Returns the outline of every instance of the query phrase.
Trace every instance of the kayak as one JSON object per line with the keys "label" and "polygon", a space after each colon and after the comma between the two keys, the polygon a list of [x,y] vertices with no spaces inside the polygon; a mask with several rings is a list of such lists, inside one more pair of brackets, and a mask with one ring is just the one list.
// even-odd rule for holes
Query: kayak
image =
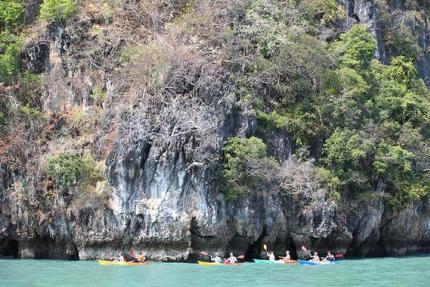
{"label": "kayak", "polygon": [[325,265],[336,264],[336,262],[334,261],[325,261],[317,262],[305,260],[299,260],[299,264],[304,265],[310,266]]}
{"label": "kayak", "polygon": [[233,264],[229,263],[218,263],[212,262],[198,261],[198,264],[201,266],[238,266],[241,264],[237,263]]}
{"label": "kayak", "polygon": [[253,259],[254,263],[259,264],[293,264],[298,262],[294,260],[281,260],[273,261],[269,260]]}
{"label": "kayak", "polygon": [[148,265],[151,263],[145,262],[132,262],[116,261],[100,260],[100,259],[96,261],[101,265],[108,266],[143,266]]}
{"label": "kayak", "polygon": [[295,264],[299,261],[295,260],[281,260],[285,263],[283,264]]}

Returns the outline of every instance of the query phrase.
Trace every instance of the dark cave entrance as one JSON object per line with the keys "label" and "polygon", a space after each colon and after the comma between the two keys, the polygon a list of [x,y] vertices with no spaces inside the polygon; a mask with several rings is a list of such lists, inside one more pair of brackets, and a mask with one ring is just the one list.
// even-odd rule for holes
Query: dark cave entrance
{"label": "dark cave entrance", "polygon": [[294,260],[298,259],[298,255],[296,245],[295,245],[293,240],[291,236],[288,239],[287,248],[290,252],[291,259],[295,259]]}
{"label": "dark cave entrance", "polygon": [[245,254],[245,260],[248,261],[252,261],[252,259],[257,258],[255,259],[260,258],[261,247],[264,239],[266,236],[267,235],[266,226],[264,226],[262,232],[256,241],[248,246],[248,247]]}
{"label": "dark cave entrance", "polygon": [[35,259],[50,259],[73,260],[79,260],[78,251],[76,245],[72,242],[56,241],[52,239],[48,238],[39,238],[34,242],[35,252]]}
{"label": "dark cave entrance", "polygon": [[[253,243],[249,245],[245,255],[245,261],[252,261],[252,259],[267,259],[267,253],[262,246],[266,243],[264,240],[267,235],[266,228],[264,226],[263,231],[257,240]],[[284,240],[277,241],[270,246],[268,243],[268,251],[273,251],[277,257],[284,256],[287,249],[290,253],[291,259],[297,259],[298,257],[297,250],[293,240],[290,236]]]}
{"label": "dark cave entrance", "polygon": [[19,248],[18,241],[16,240],[8,240],[5,246],[2,250],[1,254],[5,257],[10,258],[19,258]]}

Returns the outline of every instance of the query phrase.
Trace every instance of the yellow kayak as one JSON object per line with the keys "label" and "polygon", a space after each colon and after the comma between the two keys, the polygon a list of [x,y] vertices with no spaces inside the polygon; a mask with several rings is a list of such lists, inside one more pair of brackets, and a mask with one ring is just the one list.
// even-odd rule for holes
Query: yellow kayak
{"label": "yellow kayak", "polygon": [[105,265],[105,266],[109,265],[118,266],[141,266],[148,265],[151,263],[145,262],[130,262],[118,261],[114,261],[102,260],[100,259],[96,261],[101,265]]}
{"label": "yellow kayak", "polygon": [[236,264],[224,263],[206,262],[202,261],[198,261],[198,264],[202,266],[237,266],[241,265],[237,263]]}

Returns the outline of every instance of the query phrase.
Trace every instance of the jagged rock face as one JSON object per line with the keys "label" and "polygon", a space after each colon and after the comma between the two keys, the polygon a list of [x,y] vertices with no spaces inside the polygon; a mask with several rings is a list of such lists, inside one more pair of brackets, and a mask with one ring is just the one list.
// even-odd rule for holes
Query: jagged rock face
{"label": "jagged rock face", "polygon": [[[224,78],[196,91],[203,99],[196,111],[180,102],[179,108],[202,128],[172,137],[156,136],[161,132],[152,130],[153,122],[147,103],[138,103],[134,109],[122,115],[118,135],[106,161],[109,184],[112,188],[112,199],[109,206],[99,206],[89,203],[77,210],[69,210],[64,199],[58,198],[49,220],[40,215],[37,210],[27,210],[25,200],[14,196],[8,191],[13,183],[20,181],[20,175],[14,175],[5,167],[0,168],[0,255],[18,255],[22,258],[62,258],[79,259],[109,258],[131,248],[138,252],[144,251],[149,259],[180,261],[198,259],[201,251],[210,252],[244,254],[249,257],[258,256],[263,242],[278,254],[283,254],[286,248],[303,257],[302,246],[323,251],[346,252],[351,255],[366,256],[394,254],[398,255],[430,251],[430,202],[418,204],[395,212],[388,209],[381,200],[343,205],[322,199],[312,202],[291,196],[286,197],[268,190],[234,201],[228,201],[220,190],[219,176],[221,148],[226,139],[232,136],[248,136],[256,133],[256,116],[224,97],[234,88]],[[25,56],[29,69],[35,73],[47,72],[48,93],[44,105],[46,110],[59,111],[65,103],[78,102],[84,105],[93,84],[85,69],[76,72],[67,69],[68,63],[61,55],[75,44],[64,28],[51,26],[44,40],[27,46]],[[348,25],[357,22],[368,23],[375,32],[379,48],[379,57],[383,62],[388,60],[381,36],[378,12],[372,0],[344,1],[348,7]],[[282,161],[291,156],[293,147],[287,130],[264,135],[271,155]],[[419,45],[427,49],[429,33],[427,24],[414,26]],[[424,77],[430,76],[430,57],[425,53],[417,63]],[[108,77],[106,85],[108,94],[117,92],[121,79]],[[392,4],[395,9],[402,7],[400,1]],[[75,25],[84,26],[89,24],[84,21]]]}
{"label": "jagged rock face", "polygon": [[32,44],[26,47],[24,51],[24,55],[27,65],[27,69],[32,73],[40,74],[47,71],[49,62],[49,42],[40,42],[38,43]]}

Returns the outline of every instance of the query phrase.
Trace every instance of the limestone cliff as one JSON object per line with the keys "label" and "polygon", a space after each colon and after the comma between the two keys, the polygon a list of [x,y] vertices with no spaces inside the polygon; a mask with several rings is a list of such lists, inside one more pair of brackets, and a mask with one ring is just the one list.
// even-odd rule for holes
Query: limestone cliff
{"label": "limestone cliff", "polygon": [[[215,37],[205,36],[197,40],[178,31],[181,19],[176,13],[187,9],[187,1],[162,1],[165,5],[156,13],[154,0],[146,13],[139,13],[140,6],[122,6],[117,0],[110,9],[105,1],[95,1],[99,4],[86,3],[79,15],[61,24],[42,25],[26,44],[22,56],[23,66],[32,73],[45,75],[40,105],[50,116],[41,129],[24,122],[25,142],[13,140],[19,136],[11,134],[1,142],[2,157],[10,156],[10,160],[2,160],[0,168],[0,255],[33,258],[90,259],[111,257],[131,248],[138,252],[143,251],[149,259],[169,261],[193,260],[201,256],[199,251],[244,254],[249,258],[259,255],[262,242],[279,254],[288,249],[295,255],[303,256],[300,246],[323,251],[331,250],[353,256],[401,255],[430,251],[430,201],[422,201],[397,210],[389,208],[380,197],[376,198],[336,202],[322,195],[312,198],[294,194],[282,195],[270,186],[254,194],[231,201],[222,192],[220,178],[222,149],[227,139],[236,136],[249,137],[259,132],[256,112],[237,96],[242,92],[234,75],[244,70],[232,58],[223,63],[215,57],[224,45]],[[384,63],[388,62],[396,47],[386,41],[388,29],[395,29],[394,23],[400,22],[409,27],[417,49],[417,67],[423,78],[430,83],[429,17],[427,4],[421,3],[413,10],[400,0],[382,4],[364,0],[346,0],[344,6],[347,16],[335,24],[320,28],[320,38],[329,41],[356,23],[366,23],[375,35],[378,45],[377,57]],[[49,156],[68,150],[90,153],[102,166],[106,180],[97,186],[105,196],[80,197],[79,187],[64,191],[57,190],[43,172],[42,167]],[[269,153],[281,162],[287,160],[295,151],[288,129],[267,131],[263,134]],[[145,44],[154,43],[168,55],[162,60],[168,68],[150,66],[160,55],[149,48],[134,58],[129,45],[140,41]],[[246,14],[217,16],[228,26],[236,26]],[[214,1],[229,8],[229,13],[240,10],[242,1],[232,4],[228,1]],[[97,115],[88,120],[76,119],[76,113]],[[131,56],[133,65],[124,67],[120,59]],[[389,23],[380,10],[381,4],[392,16]],[[95,95],[101,93],[108,99],[98,104]],[[231,53],[246,55],[247,51],[235,51],[233,46]],[[28,15],[38,15],[29,7]],[[196,25],[204,34],[211,32]],[[176,20],[176,28],[169,25]],[[34,135],[43,135],[43,141]]]}

